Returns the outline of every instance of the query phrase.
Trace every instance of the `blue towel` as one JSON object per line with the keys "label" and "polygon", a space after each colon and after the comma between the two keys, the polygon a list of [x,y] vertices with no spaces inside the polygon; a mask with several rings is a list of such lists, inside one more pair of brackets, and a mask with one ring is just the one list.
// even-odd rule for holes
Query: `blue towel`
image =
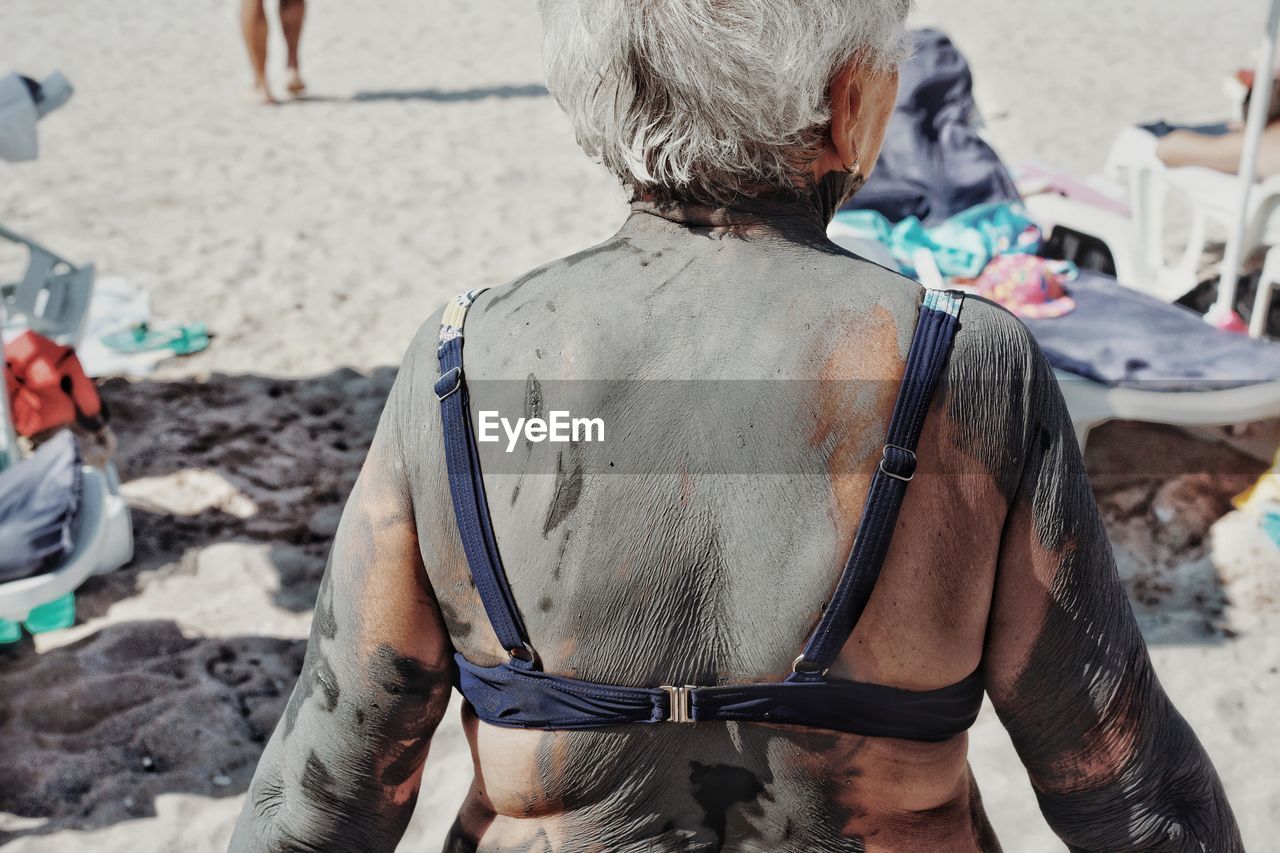
{"label": "blue towel", "polygon": [[64,430],[41,446],[33,455],[0,473],[0,584],[56,568],[73,551],[72,526],[78,511],[83,487],[80,457],[74,435]]}
{"label": "blue towel", "polygon": [[1155,391],[1199,391],[1223,389],[1280,380],[1280,344],[1222,331],[1209,325],[1197,313],[1177,305],[1170,305],[1118,284],[1113,278],[1083,270],[1078,278],[1065,287],[1077,304],[1074,311],[1055,319],[1024,319],[1052,366],[1109,385]]}

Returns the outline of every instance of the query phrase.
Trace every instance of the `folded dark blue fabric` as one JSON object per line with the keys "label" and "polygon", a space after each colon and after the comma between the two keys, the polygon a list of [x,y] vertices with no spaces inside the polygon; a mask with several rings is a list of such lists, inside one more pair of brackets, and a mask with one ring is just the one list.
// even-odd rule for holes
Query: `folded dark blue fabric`
{"label": "folded dark blue fabric", "polygon": [[973,81],[967,61],[944,33],[927,29],[914,32],[914,56],[901,68],[899,95],[877,166],[863,189],[845,204],[845,209],[876,210],[895,223],[914,215],[930,227],[979,204],[1020,201],[1015,183],[997,155],[972,126],[977,110],[972,91]]}
{"label": "folded dark blue fabric", "polygon": [[1115,279],[1086,271],[1065,287],[1077,306],[1069,314],[1053,319],[1023,319],[1051,364],[1059,369],[1112,386],[1155,391],[1207,391],[1280,381],[1280,344],[1223,331],[1208,325],[1200,315],[1179,305],[1171,305],[1118,284]]}
{"label": "folded dark blue fabric", "polygon": [[73,548],[72,529],[80,504],[83,486],[80,457],[74,435],[64,430],[44,444],[29,458],[21,461],[0,473],[0,582],[7,582],[53,569],[70,554]]}
{"label": "folded dark blue fabric", "polygon": [[1170,123],[1163,120],[1138,126],[1158,138],[1162,138],[1176,131],[1185,131],[1205,136],[1215,137],[1225,135],[1230,132],[1230,126],[1224,122],[1195,125],[1182,125]]}

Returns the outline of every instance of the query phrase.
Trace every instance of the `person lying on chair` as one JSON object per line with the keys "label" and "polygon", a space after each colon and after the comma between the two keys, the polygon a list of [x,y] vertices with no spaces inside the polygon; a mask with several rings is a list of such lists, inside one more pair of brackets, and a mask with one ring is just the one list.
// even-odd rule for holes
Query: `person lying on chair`
{"label": "person lying on chair", "polygon": [[[1025,765],[1047,821],[1073,850],[1241,850],[1234,818],[1210,759],[1160,686],[1119,578],[1056,381],[1025,327],[995,304],[921,287],[832,245],[824,234],[829,218],[874,167],[895,97],[908,0],[746,0],[736,3],[542,0],[548,84],[587,150],[632,193],[631,213],[613,238],[492,290],[463,294],[430,320],[410,347],[333,544],[302,674],[253,778],[231,850],[392,851],[412,814],[432,736],[456,685],[475,771],[445,850],[999,850],[967,761],[967,730],[987,694]],[[533,415],[566,383],[581,413],[606,424],[603,442],[521,443],[512,456],[476,441],[478,413],[496,408],[501,381],[514,380]],[[482,480],[479,459],[504,464]]]}
{"label": "person lying on chair", "polygon": [[[1197,166],[1235,175],[1239,168],[1244,150],[1245,134],[1244,124],[1232,123],[1227,125],[1208,126],[1209,133],[1203,128],[1174,127],[1161,136],[1156,149],[1157,157],[1167,166],[1173,168]],[[1280,79],[1273,79],[1267,91],[1270,97],[1266,124],[1259,144],[1256,174],[1260,180],[1280,175],[1280,99]],[[1244,105],[1244,118],[1247,122],[1249,101],[1254,95],[1253,72],[1240,72],[1238,76],[1250,89]]]}

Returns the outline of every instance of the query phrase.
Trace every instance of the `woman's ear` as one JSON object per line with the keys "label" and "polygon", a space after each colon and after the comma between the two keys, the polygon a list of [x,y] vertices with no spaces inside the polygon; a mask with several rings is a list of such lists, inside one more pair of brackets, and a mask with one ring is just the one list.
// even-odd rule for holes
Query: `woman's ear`
{"label": "woman's ear", "polygon": [[831,123],[829,149],[833,156],[829,168],[854,172],[864,178],[870,175],[876,164],[896,103],[898,91],[898,73],[896,69],[876,70],[854,60],[837,74],[831,84]]}
{"label": "woman's ear", "polygon": [[830,100],[831,118],[829,136],[822,153],[813,166],[813,177],[817,180],[832,172],[852,172],[864,178],[869,176],[876,163],[895,104],[898,88],[897,70],[876,71],[855,60],[850,62],[835,75],[830,86]]}
{"label": "woman's ear", "polygon": [[863,95],[860,68],[858,62],[850,62],[838,72],[831,84],[831,133],[830,146],[839,162],[832,167],[846,171],[860,171],[859,135],[858,130],[863,107]]}

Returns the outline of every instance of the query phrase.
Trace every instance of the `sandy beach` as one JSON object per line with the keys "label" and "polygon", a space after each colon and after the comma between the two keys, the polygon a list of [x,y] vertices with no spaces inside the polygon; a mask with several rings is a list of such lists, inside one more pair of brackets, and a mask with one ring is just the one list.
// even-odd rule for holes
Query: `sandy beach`
{"label": "sandy beach", "polygon": [[[254,765],[296,678],[328,546],[406,345],[422,321],[452,294],[495,284],[608,237],[625,216],[622,192],[607,174],[584,158],[542,80],[535,4],[508,0],[390,0],[377,4],[311,3],[302,50],[311,99],[267,108],[254,103],[231,0],[190,0],[178,5],[132,0],[5,0],[0,11],[0,67],[39,76],[60,68],[78,90],[70,105],[41,125],[41,160],[19,166],[0,164],[0,222],[148,291],[157,317],[206,323],[216,338],[205,353],[167,363],[146,379],[109,379],[101,391],[114,413],[121,471],[134,512],[138,554],[131,566],[81,588],[79,625],[37,638],[38,653],[0,664],[0,846],[16,851],[224,851]],[[1271,850],[1280,821],[1280,739],[1272,721],[1280,700],[1280,553],[1228,500],[1256,479],[1280,437],[1280,422],[1234,434],[1115,423],[1096,431],[1087,457],[1121,567],[1162,681],[1221,771],[1250,850]],[[1230,12],[1188,0],[1011,4],[923,0],[912,22],[946,29],[972,61],[990,138],[1011,164],[1034,160],[1084,176],[1098,169],[1117,130],[1142,119],[1222,119],[1224,75],[1249,61],[1265,13],[1261,3],[1233,4]],[[989,707],[971,733],[971,761],[995,828],[1008,851],[1060,851],[1007,738]],[[419,805],[401,849],[437,849],[470,780],[470,758],[453,707],[433,744]],[[274,29],[272,69],[283,94],[283,51]],[[20,258],[5,248],[0,269]]]}

